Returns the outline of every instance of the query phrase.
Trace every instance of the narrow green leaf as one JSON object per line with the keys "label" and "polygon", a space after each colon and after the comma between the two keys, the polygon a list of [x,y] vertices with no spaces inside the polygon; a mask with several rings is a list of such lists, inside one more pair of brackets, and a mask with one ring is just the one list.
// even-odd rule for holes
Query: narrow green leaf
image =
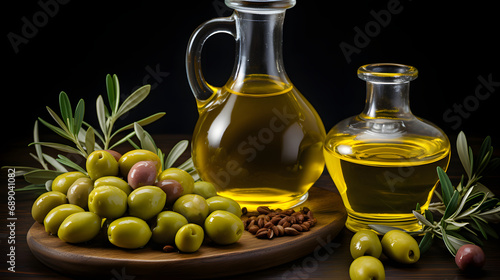
{"label": "narrow green leaf", "polygon": [[446,219],[452,215],[457,209],[459,205],[458,203],[459,197],[460,196],[458,191],[456,190],[454,190],[452,197],[447,205],[443,218],[444,219]]}
{"label": "narrow green leaf", "polygon": [[456,249],[449,239],[448,234],[447,236],[446,230],[443,229],[442,232],[442,238],[449,252],[455,257],[456,253],[458,249]]}
{"label": "narrow green leaf", "polygon": [[192,157],[188,158],[190,159],[187,159],[184,163],[180,164],[177,168],[184,170],[187,170],[194,169],[194,165]]}
{"label": "narrow green leaf", "polygon": [[125,130],[134,128],[134,123],[138,123],[139,125],[144,126],[150,124],[164,116],[165,114],[164,112],[160,112],[135,122],[125,126],[119,129],[115,132],[113,134],[111,137],[112,138],[117,134]]}
{"label": "narrow green leaf", "polygon": [[30,183],[35,184],[44,184],[47,180],[51,180],[55,179],[58,175],[65,173],[64,172],[49,170],[43,170],[39,169],[41,170],[36,170],[29,172],[24,175],[25,180]]}
{"label": "narrow green leaf", "polygon": [[63,164],[77,171],[87,174],[87,171],[83,168],[68,158],[64,156],[59,154],[58,157],[58,159],[56,159],[59,163]]}
{"label": "narrow green leaf", "polygon": [[98,120],[102,133],[105,134],[107,133],[106,116],[104,104],[103,99],[101,95],[99,95],[96,102],[96,108]]}
{"label": "narrow green leaf", "polygon": [[479,238],[475,232],[470,229],[466,227],[464,227],[465,230],[462,230],[461,233],[464,237],[465,238],[471,242],[479,246],[483,246],[483,241]]}
{"label": "narrow green leaf", "polygon": [[51,156],[46,154],[43,154],[44,159],[50,164],[58,171],[64,172],[68,172],[68,170],[55,159]]}
{"label": "narrow green leaf", "polygon": [[[475,173],[473,172],[474,166],[474,160],[472,148],[469,145],[469,153],[470,167],[470,171],[469,171],[472,176]],[[471,178],[470,176],[469,179]]]}
{"label": "narrow green leaf", "polygon": [[129,138],[126,140],[132,145],[134,149],[141,149],[138,145]]}
{"label": "narrow green leaf", "polygon": [[131,137],[133,137],[136,133],[137,132],[133,131],[132,132],[128,134],[124,137],[113,144],[109,149],[112,149],[117,146],[123,143],[128,141]]}
{"label": "narrow green leaf", "polygon": [[[102,143],[106,142],[105,141],[103,137],[94,127],[87,123],[88,122],[83,121],[83,123],[87,128],[87,129],[91,127],[92,127],[92,128],[94,132],[95,136],[97,136]],[[97,148],[97,146],[100,146],[96,144],[96,146],[97,150],[101,150],[101,148]]]}
{"label": "narrow green leaf", "polygon": [[152,138],[150,134],[143,130],[143,129],[138,123],[134,123],[134,129],[139,140],[141,144],[141,148],[147,150],[148,150],[156,154],[156,151],[157,147]]}
{"label": "narrow green leaf", "polygon": [[[70,137],[71,133],[68,127],[64,122],[50,107],[46,107],[47,110],[52,117],[57,123],[62,130]],[[41,120],[41,118],[37,118],[40,120]],[[46,126],[48,123],[47,124],[44,123]]]}
{"label": "narrow green leaf", "polygon": [[457,141],[457,149],[458,155],[463,167],[467,174],[469,179],[473,178],[472,177],[472,171],[470,163],[468,146],[465,134],[461,131],[458,136]]}
{"label": "narrow green leaf", "polygon": [[113,114],[115,113],[117,108],[116,106],[117,96],[113,78],[110,74],[107,74],[106,79],[106,85],[108,100],[111,110]]}
{"label": "narrow green leaf", "polygon": [[500,166],[500,158],[495,158],[491,159],[488,165],[483,172],[485,174],[491,173],[493,171],[499,168]]}
{"label": "narrow green leaf", "polygon": [[[485,156],[489,151],[492,155],[492,151],[490,152],[491,148],[492,150],[491,143],[491,137],[489,136],[487,136],[483,141],[476,159],[477,159],[477,162],[482,162],[485,157]],[[477,170],[479,170],[479,168],[477,168],[475,173],[479,173]]]}
{"label": "narrow green leaf", "polygon": [[82,125],[83,120],[85,111],[85,104],[83,99],[80,99],[75,110],[75,115],[74,119],[73,132],[74,135],[78,136],[78,134]]}
{"label": "narrow green leaf", "polygon": [[454,190],[451,182],[448,176],[442,168],[438,166],[437,169],[438,176],[440,181],[441,189],[442,191],[443,203],[447,206],[452,196]]}
{"label": "narrow green leaf", "polygon": [[424,213],[425,214],[425,218],[432,224],[434,223],[434,220],[432,212],[427,209],[426,209]]}
{"label": "narrow green leaf", "polygon": [[114,106],[114,112],[116,112],[117,111],[119,107],[120,97],[120,87],[118,78],[116,74],[114,74],[113,77],[113,83],[115,91],[115,102],[113,106]]}
{"label": "narrow green leaf", "polygon": [[136,106],[145,99],[148,95],[150,91],[150,85],[146,85],[141,87],[131,94],[121,105],[118,109],[116,114],[116,118],[120,117],[122,115],[130,110]]}
{"label": "narrow green leaf", "polygon": [[423,224],[430,227],[434,227],[434,225],[429,221],[421,214],[418,212],[413,210],[413,214],[417,219],[419,221]]}
{"label": "narrow green leaf", "polygon": [[477,230],[479,230],[485,239],[487,240],[488,237],[486,233],[483,228],[482,228],[480,219],[475,218],[474,216],[470,216],[472,219],[474,223],[471,223],[470,225]]}
{"label": "narrow green leaf", "polygon": [[189,141],[187,140],[181,140],[172,148],[167,157],[165,163],[165,168],[169,168],[173,166],[173,165],[177,160],[185,151],[189,145]]}
{"label": "narrow green leaf", "polygon": [[[44,169],[48,169],[46,164],[43,159],[42,150],[41,146],[39,144],[35,144],[35,150],[40,163]],[[33,132],[33,136],[34,142],[39,142],[39,135],[38,122],[36,119],[34,126]]]}
{"label": "narrow green leaf", "polygon": [[467,210],[463,212],[455,218],[455,220],[459,220],[469,216],[475,213],[481,206],[488,197],[487,195],[483,195],[483,197],[481,201],[474,207]]}
{"label": "narrow green leaf", "polygon": [[48,128],[50,129],[57,134],[66,139],[73,141],[73,139],[71,135],[67,132],[64,130],[49,123],[39,117],[38,120],[44,125]]}
{"label": "narrow green leaf", "polygon": [[17,192],[28,191],[43,190],[47,189],[45,188],[45,184],[31,184],[22,188],[16,188],[15,191]]}
{"label": "narrow green leaf", "polygon": [[87,154],[89,154],[93,152],[95,148],[95,136],[94,131],[92,127],[88,127],[88,128],[85,135],[85,145]]}
{"label": "narrow green leaf", "polygon": [[67,95],[64,91],[61,91],[59,95],[59,103],[62,119],[66,121],[66,125],[70,128],[72,120],[73,119],[71,106],[70,101]]}
{"label": "narrow green leaf", "polygon": [[49,147],[63,152],[79,154],[83,156],[85,156],[81,151],[77,149],[67,145],[57,143],[45,142],[38,142],[34,143],[30,143],[29,146],[35,144],[39,144],[43,146]]}
{"label": "narrow green leaf", "polygon": [[[457,208],[454,212],[449,218],[452,219],[459,215],[465,205],[467,201],[467,200],[472,192],[474,188],[474,186],[471,186],[468,191],[460,198],[460,203]],[[457,191],[456,191],[457,193],[459,192]]]}
{"label": "narrow green leaf", "polygon": [[434,239],[434,235],[430,232],[426,232],[426,233],[422,239],[419,244],[420,253],[423,254],[430,248],[432,244]]}

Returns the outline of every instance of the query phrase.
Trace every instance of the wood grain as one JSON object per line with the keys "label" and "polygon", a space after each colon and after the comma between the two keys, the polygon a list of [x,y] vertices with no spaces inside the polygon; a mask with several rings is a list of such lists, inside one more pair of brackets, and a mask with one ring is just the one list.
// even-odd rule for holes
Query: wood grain
{"label": "wood grain", "polygon": [[343,229],[346,218],[346,211],[338,194],[322,189],[314,187],[309,191],[309,199],[302,206],[308,206],[314,213],[319,223],[309,231],[296,236],[287,236],[271,239],[259,239],[245,231],[239,242],[226,246],[219,246],[212,244],[204,244],[199,251],[190,254],[182,253],[166,253],[152,245],[137,250],[127,250],[97,242],[92,244],[76,245],[66,243],[54,236],[48,235],[41,224],[34,223],[27,234],[27,241],[30,249],[37,259],[49,267],[64,274],[75,275],[112,275],[113,271],[120,273],[124,267],[128,275],[161,275],[168,271],[168,277],[182,277],[197,278],[226,276],[260,270],[289,262],[312,253],[319,243],[326,239],[332,239]]}

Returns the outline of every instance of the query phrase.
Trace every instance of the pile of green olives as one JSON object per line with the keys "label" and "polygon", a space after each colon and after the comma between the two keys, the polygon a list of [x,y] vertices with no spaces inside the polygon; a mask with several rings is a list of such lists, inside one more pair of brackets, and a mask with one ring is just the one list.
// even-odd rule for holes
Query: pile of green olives
{"label": "pile of green olives", "polygon": [[385,233],[381,241],[373,231],[367,230],[360,230],[353,235],[350,244],[350,249],[351,255],[354,260],[351,264],[349,271],[350,278],[353,280],[358,279],[385,279],[385,271],[382,263],[379,258],[383,252],[389,258],[397,262],[405,264],[411,264],[417,262],[420,257],[420,252],[419,247],[415,239],[406,232],[399,230],[392,230]]}
{"label": "pile of green olives", "polygon": [[241,220],[242,210],[237,202],[229,198],[218,196],[215,187],[212,183],[200,181],[195,182],[192,176],[185,171],[177,168],[168,168],[163,171],[161,160],[155,153],[145,150],[133,150],[121,155],[114,151],[99,150],[92,153],[87,157],[86,166],[87,174],[75,171],[61,174],[52,181],[52,190],[43,194],[37,198],[32,207],[32,216],[38,222],[44,225],[46,232],[53,235],[68,243],[99,242],[103,240],[121,248],[132,249],[144,247],[150,242],[154,244],[175,246],[180,252],[196,252],[206,240],[221,245],[236,243],[244,233],[244,226]]}

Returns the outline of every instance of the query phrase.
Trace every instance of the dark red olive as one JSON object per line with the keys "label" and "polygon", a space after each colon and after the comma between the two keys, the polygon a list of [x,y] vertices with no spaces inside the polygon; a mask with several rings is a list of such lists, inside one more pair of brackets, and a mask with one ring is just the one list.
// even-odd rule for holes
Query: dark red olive
{"label": "dark red olive", "polygon": [[133,165],[128,174],[128,184],[134,189],[144,186],[150,186],[155,184],[156,180],[157,171],[155,162],[149,161],[140,161]]}
{"label": "dark red olive", "polygon": [[167,205],[171,205],[182,195],[183,191],[184,190],[182,186],[178,181],[170,179],[166,179],[166,180],[157,181],[156,186],[160,188],[167,194],[167,198],[166,203]]}
{"label": "dark red olive", "polygon": [[460,247],[455,257],[455,261],[460,270],[466,271],[473,270],[477,270],[483,267],[485,263],[485,255],[483,251],[478,245],[467,244]]}

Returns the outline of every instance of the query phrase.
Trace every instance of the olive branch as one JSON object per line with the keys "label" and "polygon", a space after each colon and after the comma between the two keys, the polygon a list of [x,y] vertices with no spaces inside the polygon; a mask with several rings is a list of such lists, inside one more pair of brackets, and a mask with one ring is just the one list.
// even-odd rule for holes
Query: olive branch
{"label": "olive branch", "polygon": [[[481,146],[478,155],[474,159],[472,147],[468,146],[465,134],[460,132],[457,139],[457,150],[461,163],[465,170],[467,180],[463,174],[456,188],[452,184],[450,179],[446,173],[441,167],[436,168],[441,188],[441,193],[434,191],[440,201],[430,204],[429,209],[424,209],[423,213],[418,204],[413,214],[422,226],[421,230],[407,233],[414,235],[424,235],[418,246],[423,254],[433,243],[436,238],[441,239],[450,253],[455,256],[460,247],[467,244],[483,245],[483,239],[494,238],[499,239],[498,235],[489,223],[500,223],[500,201],[486,186],[479,182],[483,175],[499,167],[500,163],[500,158],[492,158],[493,150],[490,136],[486,137]],[[381,234],[396,228],[382,225],[370,225],[371,228]],[[438,221],[433,215],[442,216]]]}
{"label": "olive branch", "polygon": [[[73,112],[68,95],[62,90],[59,95],[59,104],[60,116],[47,105],[46,110],[58,126],[52,124],[39,117],[34,123],[33,134],[33,142],[28,145],[35,147],[35,154],[29,153],[43,168],[20,166],[5,166],[1,168],[16,168],[16,176],[23,176],[25,180],[31,184],[15,191],[41,190],[43,191],[50,190],[52,181],[56,176],[69,171],[68,168],[87,174],[86,170],[76,162],[63,155],[59,154],[55,158],[43,152],[42,147],[52,148],[61,152],[78,155],[85,160],[89,154],[96,150],[105,150],[112,149],[126,142],[130,144],[137,149],[145,149],[155,153],[161,158],[163,170],[171,167],[185,151],[189,145],[189,141],[183,140],[176,144],[167,155],[157,146],[153,138],[143,127],[154,122],[164,116],[165,112],[159,112],[137,121],[133,122],[118,129],[114,129],[115,122],[138,105],[149,95],[151,85],[144,85],[132,93],[120,104],[120,87],[117,75],[107,74],[106,79],[107,98],[109,105],[109,109],[104,103],[104,98],[100,94],[96,101],[96,110],[100,132],[90,124],[84,121],[85,109],[85,103],[83,99],[79,100]],[[74,146],[60,143],[40,141],[38,121],[61,137],[72,142]],[[195,180],[199,179],[191,157],[188,160],[178,166],[192,175]],[[119,134],[132,129],[132,131],[116,141],[112,142]],[[138,145],[132,139],[135,135],[139,141]]]}

